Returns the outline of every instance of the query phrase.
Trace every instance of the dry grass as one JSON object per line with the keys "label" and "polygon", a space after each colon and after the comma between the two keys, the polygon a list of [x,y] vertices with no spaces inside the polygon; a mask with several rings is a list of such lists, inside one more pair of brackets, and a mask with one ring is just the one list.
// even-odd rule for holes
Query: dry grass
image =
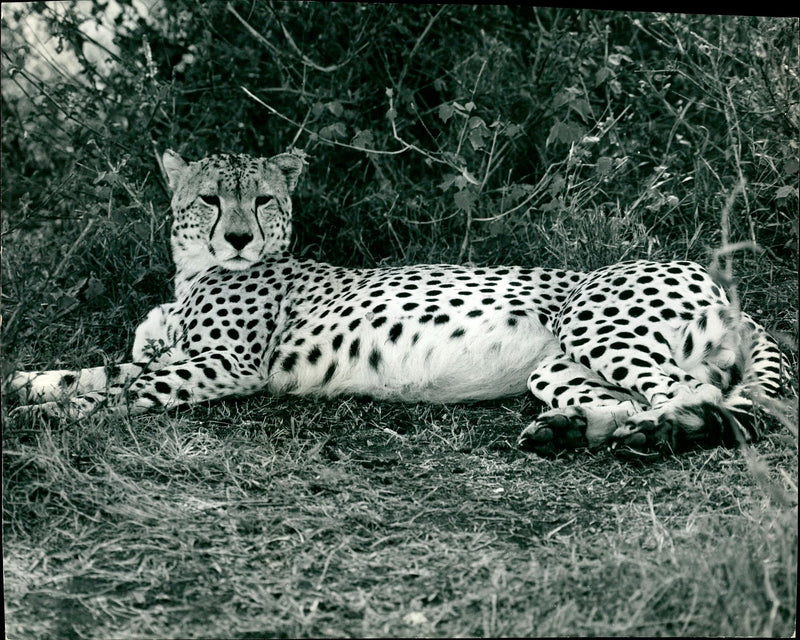
{"label": "dry grass", "polygon": [[646,466],[624,463],[605,453],[546,460],[520,455],[512,445],[532,406],[524,399],[474,406],[409,406],[357,401],[274,400],[260,398],[190,410],[177,415],[99,421],[88,428],[11,425],[5,435],[5,589],[7,637],[84,638],[409,636],[676,635],[789,635],[794,626],[797,552],[796,448],[783,433],[773,433],[756,449],[763,475],[753,475],[742,453],[715,448]]}

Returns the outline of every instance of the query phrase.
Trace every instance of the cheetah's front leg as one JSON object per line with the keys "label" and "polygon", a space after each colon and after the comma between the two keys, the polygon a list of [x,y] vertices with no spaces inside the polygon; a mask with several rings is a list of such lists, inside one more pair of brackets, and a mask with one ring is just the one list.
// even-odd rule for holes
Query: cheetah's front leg
{"label": "cheetah's front leg", "polygon": [[145,365],[128,363],[119,365],[112,365],[75,370],[54,370],[30,372],[16,372],[7,381],[7,390],[17,396],[24,404],[38,404],[61,401],[71,396],[81,395],[116,387],[121,388],[129,381],[133,380],[145,370]]}
{"label": "cheetah's front leg", "polygon": [[[30,413],[39,412],[59,418],[80,419],[97,412],[122,413],[137,415],[153,410],[165,410],[185,404],[197,403],[235,395],[246,395],[261,389],[265,383],[261,374],[251,366],[243,367],[237,354],[222,347],[187,360],[167,365],[157,370],[142,373],[127,385],[113,385],[102,391],[95,391],[71,397],[66,401],[51,401],[19,408],[24,412]],[[139,365],[123,365],[131,368]]]}

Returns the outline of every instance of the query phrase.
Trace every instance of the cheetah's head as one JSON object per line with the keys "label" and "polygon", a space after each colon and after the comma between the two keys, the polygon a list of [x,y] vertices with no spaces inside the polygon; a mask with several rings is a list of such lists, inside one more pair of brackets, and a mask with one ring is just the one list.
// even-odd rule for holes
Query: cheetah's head
{"label": "cheetah's head", "polygon": [[305,162],[300,154],[286,153],[267,158],[223,154],[210,156],[188,164],[175,152],[167,150],[161,158],[172,194],[173,223],[171,237],[173,259],[179,273],[198,273],[216,265],[235,271],[245,269],[268,255],[287,250],[290,241],[292,206],[290,196],[296,185]]}

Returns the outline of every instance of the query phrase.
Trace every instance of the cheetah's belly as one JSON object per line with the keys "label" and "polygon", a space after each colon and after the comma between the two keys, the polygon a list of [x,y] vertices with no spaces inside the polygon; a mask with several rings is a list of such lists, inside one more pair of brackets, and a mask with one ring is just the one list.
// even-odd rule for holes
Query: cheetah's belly
{"label": "cheetah's belly", "polygon": [[517,267],[475,268],[446,265],[425,265],[364,269],[349,269],[313,262],[283,258],[260,276],[271,275],[265,283],[278,291],[277,273],[289,280],[279,301],[260,374],[267,391],[274,393],[333,395],[347,393],[407,401],[451,402],[495,398],[524,392],[528,376],[543,357],[561,352],[555,338],[542,324],[557,311],[572,288],[584,277],[581,273]]}
{"label": "cheetah's belly", "polygon": [[308,355],[316,353],[313,346],[300,353],[297,364],[290,372],[277,365],[268,375],[267,389],[275,393],[326,395],[353,394],[400,401],[453,402],[492,399],[523,393],[526,389],[527,378],[542,358],[560,350],[556,340],[534,317],[523,317],[512,328],[499,319],[487,318],[485,322],[459,328],[427,326],[424,331],[406,332],[395,340],[387,339],[387,332],[370,328],[345,339],[336,351],[321,357],[309,366]]}

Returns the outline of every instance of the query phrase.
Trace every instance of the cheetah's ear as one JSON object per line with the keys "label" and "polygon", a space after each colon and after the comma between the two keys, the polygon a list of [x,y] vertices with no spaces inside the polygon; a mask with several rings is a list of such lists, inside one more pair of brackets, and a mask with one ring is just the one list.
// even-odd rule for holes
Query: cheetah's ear
{"label": "cheetah's ear", "polygon": [[176,190],[182,176],[188,166],[187,164],[178,153],[168,149],[164,153],[162,157],[162,164],[163,170],[167,178],[170,190],[174,192]]}
{"label": "cheetah's ear", "polygon": [[291,195],[297,184],[300,175],[306,162],[301,151],[293,153],[285,153],[274,156],[269,159],[270,162],[278,167],[283,174],[286,180],[288,191]]}

